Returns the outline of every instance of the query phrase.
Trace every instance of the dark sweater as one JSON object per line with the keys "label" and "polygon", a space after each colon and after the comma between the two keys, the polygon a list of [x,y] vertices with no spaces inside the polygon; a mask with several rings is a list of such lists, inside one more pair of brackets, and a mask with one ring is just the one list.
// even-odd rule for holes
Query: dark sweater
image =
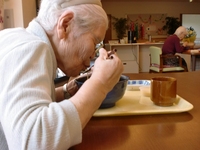
{"label": "dark sweater", "polygon": [[165,41],[162,48],[162,54],[164,55],[168,54],[172,54],[174,55],[176,53],[181,53],[185,50],[187,49],[183,46],[181,46],[180,41],[181,40],[177,37],[178,36],[174,34],[170,36],[165,40]]}

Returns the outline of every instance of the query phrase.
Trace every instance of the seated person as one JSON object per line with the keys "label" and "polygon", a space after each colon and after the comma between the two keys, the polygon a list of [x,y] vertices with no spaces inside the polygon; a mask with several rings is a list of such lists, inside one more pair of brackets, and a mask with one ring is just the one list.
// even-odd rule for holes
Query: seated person
{"label": "seated person", "polygon": [[[193,46],[195,45],[192,43],[185,42],[182,44],[179,42],[184,39],[184,38],[188,33],[186,28],[182,26],[181,26],[177,28],[174,34],[169,36],[165,41],[162,48],[162,55],[175,55],[177,53],[181,53]],[[179,62],[178,59],[174,58],[169,58],[171,59],[165,59],[163,63],[165,64],[163,65],[179,66]],[[183,58],[182,59],[182,64],[185,71],[188,71],[187,66],[187,64]]]}

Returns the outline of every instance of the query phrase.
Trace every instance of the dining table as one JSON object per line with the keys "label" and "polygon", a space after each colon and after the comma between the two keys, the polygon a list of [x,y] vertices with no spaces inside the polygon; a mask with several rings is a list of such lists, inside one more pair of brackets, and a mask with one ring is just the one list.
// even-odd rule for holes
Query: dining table
{"label": "dining table", "polygon": [[[146,73],[124,74],[129,77],[129,80],[151,80],[151,78],[158,76],[162,76],[173,77],[177,79],[177,94],[194,107],[190,110],[181,112],[153,114],[138,114],[118,116],[98,116],[100,117],[93,116],[82,131],[82,141],[81,143],[70,148],[69,150],[180,150],[200,150],[200,71],[195,71],[191,72],[162,73]],[[165,109],[164,107],[160,107],[159,110]],[[117,103],[121,101],[119,100]]]}
{"label": "dining table", "polygon": [[196,58],[199,57],[200,59],[200,49],[198,46],[198,48],[187,50],[182,53],[183,54],[191,55],[191,71],[195,71],[196,69]]}

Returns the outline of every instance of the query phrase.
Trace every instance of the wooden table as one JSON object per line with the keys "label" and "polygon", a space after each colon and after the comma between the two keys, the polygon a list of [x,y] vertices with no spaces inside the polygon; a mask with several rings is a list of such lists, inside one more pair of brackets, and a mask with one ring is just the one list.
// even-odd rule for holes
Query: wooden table
{"label": "wooden table", "polygon": [[[188,51],[183,52],[183,54],[187,54],[191,55],[191,57],[192,69],[190,70],[195,71],[196,69],[196,56],[199,55],[200,55],[200,50],[199,53],[192,53],[190,52],[194,50],[186,50]],[[193,49],[195,50],[197,49]]]}
{"label": "wooden table", "polygon": [[93,117],[89,122],[83,131],[83,136],[82,143],[70,148],[70,150],[180,150],[200,150],[200,89],[199,91],[200,83],[200,71],[196,71],[194,72],[172,73],[166,73],[160,74],[154,73],[130,74],[126,74],[133,80],[141,79],[142,80],[148,80],[156,76],[171,76],[177,78],[177,94],[192,104],[193,104],[194,108],[188,112],[169,114],[143,115],[137,115],[116,117]]}

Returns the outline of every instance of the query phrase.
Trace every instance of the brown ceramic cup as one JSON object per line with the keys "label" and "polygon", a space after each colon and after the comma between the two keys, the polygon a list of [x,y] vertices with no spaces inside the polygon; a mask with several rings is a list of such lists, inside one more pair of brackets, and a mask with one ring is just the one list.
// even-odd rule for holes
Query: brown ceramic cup
{"label": "brown ceramic cup", "polygon": [[151,93],[150,97],[152,101],[153,101],[155,105],[162,106],[171,106],[175,103],[176,99],[177,84],[177,80],[175,78],[171,77],[167,77],[161,76],[163,77],[155,77],[151,79]]}

